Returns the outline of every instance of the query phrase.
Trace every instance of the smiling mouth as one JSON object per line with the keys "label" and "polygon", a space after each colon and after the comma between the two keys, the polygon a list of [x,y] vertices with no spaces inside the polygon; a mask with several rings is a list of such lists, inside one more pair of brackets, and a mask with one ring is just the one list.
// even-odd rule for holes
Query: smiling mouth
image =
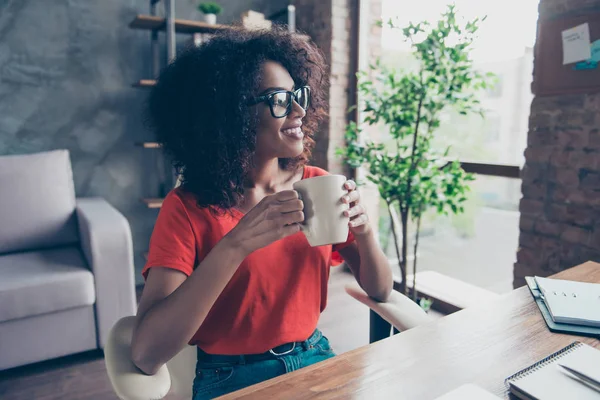
{"label": "smiling mouth", "polygon": [[294,128],[290,128],[282,130],[281,131],[282,134],[288,137],[299,140],[303,139],[304,135],[302,131],[301,127],[296,127]]}

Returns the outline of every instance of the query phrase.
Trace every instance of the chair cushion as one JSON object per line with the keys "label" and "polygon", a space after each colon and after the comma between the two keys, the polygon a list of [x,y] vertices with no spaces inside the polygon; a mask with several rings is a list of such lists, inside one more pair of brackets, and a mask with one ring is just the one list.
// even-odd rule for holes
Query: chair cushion
{"label": "chair cushion", "polygon": [[31,252],[9,254],[0,256],[0,322],[58,311],[76,307],[91,305],[95,303],[94,277],[87,267],[79,248],[74,246]]}
{"label": "chair cushion", "polygon": [[0,156],[0,254],[10,252],[36,249],[78,242],[77,223],[75,213],[75,192],[68,150],[53,151],[26,155]]}

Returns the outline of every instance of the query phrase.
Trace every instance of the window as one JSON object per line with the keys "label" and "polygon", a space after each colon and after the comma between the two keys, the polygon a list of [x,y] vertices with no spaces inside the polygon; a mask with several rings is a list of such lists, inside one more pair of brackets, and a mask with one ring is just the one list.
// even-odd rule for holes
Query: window
{"label": "window", "polygon": [[485,117],[480,120],[483,126],[484,144],[487,148],[491,144],[497,143],[500,138],[502,120],[498,114],[494,112],[488,112]]}
{"label": "window", "polygon": [[[397,16],[400,26],[425,20],[436,22],[449,3],[455,3],[460,16],[470,19],[487,16],[486,20],[480,24],[479,37],[475,42],[472,54],[474,61],[482,72],[493,72],[496,76],[496,85],[481,95],[482,105],[489,117],[500,121],[497,140],[489,140],[490,133],[481,117],[453,115],[445,116],[450,123],[444,124],[436,135],[440,141],[440,145],[452,145],[451,155],[470,161],[521,165],[525,162],[523,154],[527,140],[529,109],[533,96],[530,89],[533,66],[533,53],[538,15],[537,10],[538,0],[509,0],[503,2],[472,0],[430,0],[422,2],[414,2],[406,0],[383,0],[382,17],[386,21]],[[408,44],[404,42],[400,30],[384,27],[382,34],[382,60],[385,64],[398,68],[411,68],[414,64]],[[520,9],[519,13],[514,13],[514,9]]]}
{"label": "window", "polygon": [[496,76],[496,81],[493,87],[489,88],[486,92],[484,96],[486,96],[483,98],[500,98],[502,97],[503,81],[503,76],[498,74]]}
{"label": "window", "polygon": [[[489,164],[507,164],[521,166],[525,160],[523,155],[527,141],[529,110],[533,96],[530,91],[533,63],[533,48],[536,33],[538,0],[510,0],[503,2],[472,0],[454,0],[458,13],[468,19],[487,16],[481,25],[472,55],[476,64],[482,72],[493,72],[497,78],[496,85],[480,95],[482,104],[486,111],[484,119],[477,115],[464,116],[452,111],[447,112],[435,137],[435,144],[441,148],[451,146],[450,155],[461,160]],[[519,224],[518,202],[521,196],[519,179],[477,175],[467,202],[465,214],[443,218],[431,212],[424,216],[421,228],[417,271],[434,270],[499,293],[512,290],[512,273],[518,244]],[[383,0],[382,14],[384,22],[397,16],[400,26],[424,20],[436,21],[450,1],[430,0],[423,2],[413,2],[406,0]],[[397,68],[410,68],[414,65],[409,46],[403,42],[400,31],[384,27],[382,35],[382,62]],[[392,259],[396,257],[387,209],[383,203],[380,208],[380,238],[387,255]],[[412,259],[410,255],[408,272],[412,274]],[[414,241],[414,231],[409,231],[410,243]]]}

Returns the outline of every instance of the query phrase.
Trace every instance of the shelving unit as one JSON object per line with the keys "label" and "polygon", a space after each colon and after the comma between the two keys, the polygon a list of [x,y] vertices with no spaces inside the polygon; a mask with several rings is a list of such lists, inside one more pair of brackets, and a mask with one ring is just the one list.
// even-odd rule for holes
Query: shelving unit
{"label": "shelving unit", "polygon": [[156,149],[161,148],[161,145],[159,143],[155,142],[139,142],[135,144],[136,146],[145,148],[146,149]]}
{"label": "shelving unit", "polygon": [[147,205],[146,206],[150,209],[156,209],[161,208],[164,199],[162,198],[144,198],[140,200]]}
{"label": "shelving unit", "polygon": [[132,87],[139,88],[149,88],[153,87],[156,83],[156,80],[154,79],[142,79],[138,81],[133,83],[132,86]]}
{"label": "shelving unit", "polygon": [[[198,33],[214,33],[225,30],[234,29],[231,26],[219,24],[210,24],[200,21],[177,19],[173,19],[175,33],[189,34]],[[149,30],[164,31],[167,26],[167,19],[153,15],[137,15],[129,25],[130,28],[135,29]]]}

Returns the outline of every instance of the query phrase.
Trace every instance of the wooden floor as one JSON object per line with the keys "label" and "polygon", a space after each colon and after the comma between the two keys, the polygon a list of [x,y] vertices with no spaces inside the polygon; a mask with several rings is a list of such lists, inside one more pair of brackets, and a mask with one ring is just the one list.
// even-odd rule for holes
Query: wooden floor
{"label": "wooden floor", "polygon": [[[106,400],[117,399],[111,388],[105,369],[102,352],[94,351],[0,372],[0,400],[73,400],[77,399]],[[339,268],[333,268],[331,278],[328,306],[321,318],[319,327],[330,340],[337,354],[368,344],[368,327],[369,315],[368,308],[347,295],[343,289],[346,283],[354,281],[352,275]]]}

